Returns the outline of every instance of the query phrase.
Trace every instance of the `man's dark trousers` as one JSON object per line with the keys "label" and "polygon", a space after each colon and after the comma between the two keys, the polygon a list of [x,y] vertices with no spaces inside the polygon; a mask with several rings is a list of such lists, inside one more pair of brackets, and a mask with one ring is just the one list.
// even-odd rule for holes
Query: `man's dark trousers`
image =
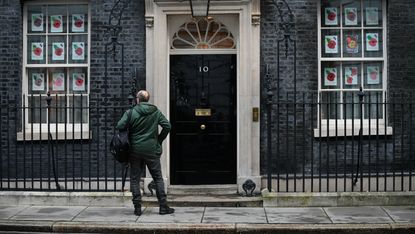
{"label": "man's dark trousers", "polygon": [[160,206],[167,206],[167,201],[166,194],[164,188],[164,183],[161,171],[161,167],[160,158],[155,158],[141,155],[131,154],[130,157],[130,177],[131,191],[133,196],[132,200],[134,205],[141,205],[140,181],[143,170],[145,170],[145,166],[146,164],[154,181],[156,186],[156,195]]}

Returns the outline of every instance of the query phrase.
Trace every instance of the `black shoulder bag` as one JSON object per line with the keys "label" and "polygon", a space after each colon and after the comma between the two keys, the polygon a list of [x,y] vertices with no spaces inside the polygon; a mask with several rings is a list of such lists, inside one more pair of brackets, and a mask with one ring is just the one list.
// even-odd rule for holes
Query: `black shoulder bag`
{"label": "black shoulder bag", "polygon": [[125,129],[121,130],[116,130],[115,134],[114,134],[110,143],[110,151],[113,156],[114,156],[115,160],[121,163],[129,162],[130,144],[129,137],[130,121],[133,109],[130,109],[129,113],[128,114],[127,125]]}

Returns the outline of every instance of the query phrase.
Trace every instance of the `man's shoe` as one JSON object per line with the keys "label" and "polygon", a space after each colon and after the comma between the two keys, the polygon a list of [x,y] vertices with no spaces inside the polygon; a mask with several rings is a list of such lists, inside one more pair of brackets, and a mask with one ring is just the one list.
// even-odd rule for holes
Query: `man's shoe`
{"label": "man's shoe", "polygon": [[136,205],[134,206],[135,210],[134,208],[134,214],[137,216],[141,216],[142,212],[141,209],[141,205]]}
{"label": "man's shoe", "polygon": [[159,211],[159,213],[160,215],[171,214],[175,212],[175,209],[168,207],[170,206],[164,205],[166,206],[160,206]]}

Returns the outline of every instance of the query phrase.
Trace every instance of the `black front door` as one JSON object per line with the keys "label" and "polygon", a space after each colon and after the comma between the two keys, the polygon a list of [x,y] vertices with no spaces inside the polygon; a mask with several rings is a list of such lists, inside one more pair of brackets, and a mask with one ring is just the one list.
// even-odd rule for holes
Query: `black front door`
{"label": "black front door", "polygon": [[171,55],[170,60],[170,118],[172,125],[170,148],[171,156],[171,184],[189,185],[196,184],[236,184],[236,55]]}

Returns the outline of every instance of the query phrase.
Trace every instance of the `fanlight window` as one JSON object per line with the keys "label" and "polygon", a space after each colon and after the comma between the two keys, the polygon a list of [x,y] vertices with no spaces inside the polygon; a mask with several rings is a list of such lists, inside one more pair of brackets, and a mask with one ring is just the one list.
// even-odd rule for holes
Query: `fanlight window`
{"label": "fanlight window", "polygon": [[217,21],[210,19],[198,18],[200,19],[195,19],[182,25],[177,32],[173,35],[171,47],[173,49],[235,49],[236,46],[234,38],[232,34],[225,25]]}

